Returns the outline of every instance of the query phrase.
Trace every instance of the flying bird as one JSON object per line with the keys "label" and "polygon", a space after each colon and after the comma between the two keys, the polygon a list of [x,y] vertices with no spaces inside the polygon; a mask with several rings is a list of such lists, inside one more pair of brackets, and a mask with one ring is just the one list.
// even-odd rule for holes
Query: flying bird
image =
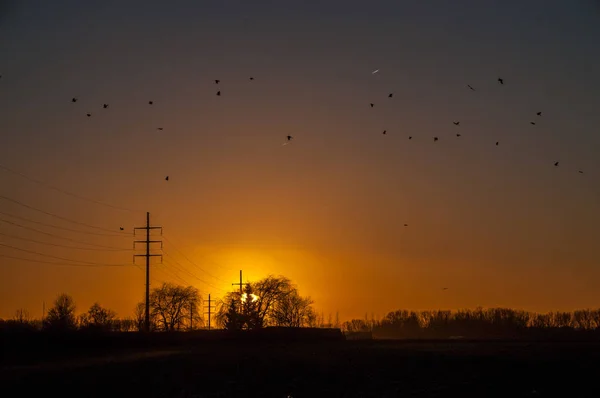
{"label": "flying bird", "polygon": [[215,84],[219,84],[220,80],[215,80]]}
{"label": "flying bird", "polygon": [[536,113],[538,114],[536,115],[541,116],[542,112],[541,111]]}
{"label": "flying bird", "polygon": [[559,165],[559,161],[556,161],[554,164],[554,166],[558,166]]}
{"label": "flying bird", "polygon": [[459,133],[456,134],[457,137],[461,137],[461,134]]}
{"label": "flying bird", "polygon": [[125,229],[122,227],[120,227],[120,230],[123,231]]}
{"label": "flying bird", "polygon": [[404,224],[404,227],[407,227],[408,225],[409,224]]}
{"label": "flying bird", "polygon": [[530,123],[531,125],[535,125],[536,123],[532,121]]}
{"label": "flying bird", "polygon": [[72,100],[73,103],[77,102],[77,98],[75,97],[73,97]]}
{"label": "flying bird", "polygon": [[499,144],[499,142],[495,142],[497,143],[494,145],[498,146]]}
{"label": "flying bird", "polygon": [[374,103],[370,103],[370,107],[373,108],[374,107]]}
{"label": "flying bird", "polygon": [[169,181],[169,176],[166,176],[165,179],[167,181]]}
{"label": "flying bird", "polygon": [[379,72],[379,69],[375,69],[377,70],[372,71],[372,74],[375,74]]}
{"label": "flying bird", "polygon": [[412,138],[412,136],[409,136],[408,139],[411,140]]}
{"label": "flying bird", "polygon": [[153,101],[149,101],[148,103],[149,105],[153,105]]}
{"label": "flying bird", "polygon": [[437,141],[438,141],[438,137],[434,137],[434,142]]}
{"label": "flying bird", "polygon": [[248,78],[251,80],[254,80],[254,78],[252,77]]}
{"label": "flying bird", "polygon": [[218,96],[222,95],[221,94],[221,91],[219,91],[215,94]]}
{"label": "flying bird", "polygon": [[91,117],[91,113],[87,113],[87,117]]}
{"label": "flying bird", "polygon": [[442,288],[442,290],[449,290],[447,289],[449,288],[446,287]]}
{"label": "flying bird", "polygon": [[385,135],[387,130],[384,130],[382,134]]}
{"label": "flying bird", "polygon": [[103,104],[103,108],[106,109],[107,109],[109,105],[107,104]]}
{"label": "flying bird", "polygon": [[579,173],[581,174],[585,173],[581,170],[579,170]]}
{"label": "flying bird", "polygon": [[158,127],[157,130],[162,131],[163,131],[163,127]]}
{"label": "flying bird", "polygon": [[390,93],[388,96],[388,98],[392,98],[393,97],[393,93]]}
{"label": "flying bird", "polygon": [[453,122],[453,124],[457,126],[460,125],[460,121],[456,122]]}
{"label": "flying bird", "polygon": [[290,141],[294,138],[290,135],[289,135],[286,137],[288,142],[289,141]]}
{"label": "flying bird", "polygon": [[504,83],[502,78],[498,78],[498,81],[502,86]]}
{"label": "flying bird", "polygon": [[475,90],[471,85],[467,85],[469,89],[471,89],[472,91],[476,91]]}

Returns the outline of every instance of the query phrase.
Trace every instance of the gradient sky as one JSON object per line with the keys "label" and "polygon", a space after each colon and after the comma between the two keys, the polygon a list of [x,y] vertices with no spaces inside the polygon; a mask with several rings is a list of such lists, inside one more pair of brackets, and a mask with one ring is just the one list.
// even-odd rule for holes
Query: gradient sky
{"label": "gradient sky", "polygon": [[[164,227],[164,263],[152,265],[153,286],[164,281],[190,284],[217,299],[237,281],[240,268],[250,281],[273,273],[287,275],[325,314],[339,312],[341,319],[408,309],[508,306],[542,312],[600,306],[598,234],[600,219],[600,50],[600,6],[598,2],[545,0],[387,1],[60,1],[4,1],[0,11],[0,164],[66,191],[128,209],[121,210],[78,199],[0,169],[0,195],[44,211],[105,230],[65,222],[0,197],[0,243],[56,257],[124,267],[76,267],[34,262],[68,262],[0,246],[0,261],[0,317],[11,317],[21,307],[37,318],[59,292],[70,292],[83,312],[96,300],[127,317],[144,294],[144,273],[132,263],[132,227],[145,225],[145,212],[150,210],[152,224]],[[125,251],[91,250],[81,241]],[[32,223],[14,216],[78,231],[74,232]],[[24,239],[77,247],[71,249],[32,242]],[[46,236],[4,221],[8,221],[51,234]],[[287,134],[296,137],[290,145],[282,146]]]}

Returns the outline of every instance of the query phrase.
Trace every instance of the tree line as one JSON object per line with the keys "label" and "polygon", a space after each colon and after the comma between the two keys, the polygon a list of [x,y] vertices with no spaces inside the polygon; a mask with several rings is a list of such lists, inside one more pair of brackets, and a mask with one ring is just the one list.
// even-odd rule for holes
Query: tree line
{"label": "tree line", "polygon": [[529,335],[539,335],[557,333],[578,332],[600,332],[600,309],[585,309],[568,312],[557,311],[545,313],[540,313],[504,308],[490,308],[486,309],[480,308],[454,311],[443,310],[431,311],[419,311],[399,310],[390,312],[382,320],[368,319],[354,319],[343,323],[342,328],[348,334],[369,334],[376,338],[448,338],[452,337],[465,338],[502,337],[508,338]]}
{"label": "tree line", "polygon": [[[324,316],[317,314],[313,307],[313,300],[309,297],[301,296],[296,286],[287,277],[271,275],[259,281],[246,284],[243,291],[229,292],[217,303],[213,317],[212,327],[230,330],[250,330],[267,326],[310,327],[324,326]],[[13,319],[0,320],[0,328],[6,330],[38,330],[58,332],[79,331],[120,332],[143,331],[145,322],[145,302],[140,302],[135,306],[132,316],[117,319],[115,312],[96,303],[84,312],[77,315],[77,306],[72,296],[64,293],[58,296],[42,320],[32,320],[24,309],[17,310]],[[206,318],[202,312],[203,304],[203,297],[195,287],[164,283],[159,287],[152,289],[150,296],[150,330],[155,331],[188,331],[207,327]]]}

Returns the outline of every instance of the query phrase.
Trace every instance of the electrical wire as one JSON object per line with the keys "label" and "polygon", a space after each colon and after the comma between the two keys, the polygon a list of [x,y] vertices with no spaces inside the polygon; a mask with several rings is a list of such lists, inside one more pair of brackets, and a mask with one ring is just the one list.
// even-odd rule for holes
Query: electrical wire
{"label": "electrical wire", "polygon": [[[115,236],[119,236],[116,231],[111,230],[106,228],[95,226],[90,224],[84,223],[77,221],[45,211],[23,203],[17,200],[9,198],[3,195],[0,195],[0,199],[3,199],[14,203],[26,208],[37,211],[44,214],[60,219],[65,221],[95,229],[111,232],[115,234]],[[119,235],[129,235],[131,234],[123,232]]]}
{"label": "electrical wire", "polygon": [[163,235],[162,238],[168,242],[173,248],[176,251],[185,259],[197,268],[202,272],[203,272],[209,276],[222,282],[227,282],[222,279],[213,275],[201,267],[191,260],[176,247],[167,237]]}
{"label": "electrical wire", "polygon": [[0,221],[4,222],[8,224],[29,230],[34,232],[61,239],[76,243],[88,245],[102,248],[113,249],[117,249],[122,250],[121,248],[117,248],[113,246],[100,245],[83,241],[73,239],[64,237],[54,234],[39,230],[10,221],[0,218]]}
{"label": "electrical wire", "polygon": [[60,263],[41,260],[37,260],[29,259],[13,256],[1,254],[0,255],[1,258],[6,258],[15,260],[24,261],[35,263],[49,264],[61,266],[87,267],[101,268],[102,267],[126,267],[127,264],[122,265],[104,264],[99,265],[83,264],[78,264]]}
{"label": "electrical wire", "polygon": [[28,176],[20,172],[14,170],[4,165],[0,164],[0,168],[8,172],[21,177],[50,189],[54,190],[81,200],[87,201],[96,204],[119,210],[129,211],[135,213],[142,213],[142,211],[124,207],[112,205],[104,202],[82,196],[59,188]]}
{"label": "electrical wire", "polygon": [[78,260],[74,260],[67,258],[48,255],[38,252],[30,250],[23,249],[13,246],[1,243],[0,242],[0,246],[1,246],[28,253],[39,255],[45,257],[52,258],[65,261],[78,262],[84,264],[99,266],[123,266],[121,265],[106,264],[90,262]]}
{"label": "electrical wire", "polygon": [[13,215],[5,212],[0,211],[0,214],[4,215],[25,221],[36,224],[46,226],[52,228],[73,232],[86,234],[90,235],[101,236],[121,237],[125,235],[109,234],[92,232],[73,229],[59,226],[29,219],[24,217],[18,216]]}
{"label": "electrical wire", "polygon": [[46,242],[16,236],[7,234],[0,232],[0,235],[5,236],[11,238],[27,241],[35,243],[47,245],[57,247],[72,249],[80,250],[101,251],[109,252],[110,251],[131,251],[134,249],[113,249],[91,248],[85,248],[73,246],[63,245]]}

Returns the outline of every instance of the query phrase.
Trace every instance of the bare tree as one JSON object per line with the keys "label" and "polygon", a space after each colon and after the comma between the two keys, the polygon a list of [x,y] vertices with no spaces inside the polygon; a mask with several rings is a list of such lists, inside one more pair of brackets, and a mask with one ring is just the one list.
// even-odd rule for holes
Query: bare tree
{"label": "bare tree", "polygon": [[44,328],[48,330],[63,331],[75,330],[77,327],[75,312],[76,307],[73,299],[70,295],[62,293],[55,299],[54,306],[49,310],[44,322]]}
{"label": "bare tree", "polygon": [[200,296],[198,290],[191,286],[185,287],[164,282],[162,286],[153,290],[150,296],[150,303],[152,312],[156,317],[157,327],[162,330],[169,331],[180,330],[189,325],[190,315],[190,311],[193,307],[197,311],[200,305]]}
{"label": "bare tree", "polygon": [[101,307],[99,303],[94,303],[90,308],[87,313],[82,314],[80,318],[80,324],[82,328],[101,331],[109,331],[113,329],[114,321],[116,317],[116,313],[112,310]]}
{"label": "bare tree", "polygon": [[29,313],[27,310],[23,309],[19,309],[15,311],[15,314],[13,318],[14,321],[21,324],[26,324],[30,322],[30,318]]}
{"label": "bare tree", "polygon": [[296,290],[286,295],[276,302],[271,312],[271,319],[276,326],[297,327],[303,327],[309,325],[311,320],[316,316],[312,307],[313,301],[310,297],[301,297]]}

